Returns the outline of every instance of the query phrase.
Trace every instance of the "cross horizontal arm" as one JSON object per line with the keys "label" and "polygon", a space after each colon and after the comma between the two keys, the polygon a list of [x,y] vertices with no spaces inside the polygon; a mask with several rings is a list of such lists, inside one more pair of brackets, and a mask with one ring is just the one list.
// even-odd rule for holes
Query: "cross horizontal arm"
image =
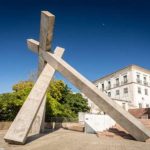
{"label": "cross horizontal arm", "polygon": [[27,45],[29,49],[38,54],[39,50],[39,42],[33,39],[27,39]]}
{"label": "cross horizontal arm", "polygon": [[111,99],[105,94],[98,90],[96,86],[88,80],[62,59],[48,52],[44,52],[44,50],[42,53],[43,57],[51,66],[57,70],[65,77],[71,82],[79,89],[89,98],[103,111],[107,113],[109,115],[119,124],[125,129],[134,137],[138,140],[140,141],[144,141],[150,137],[150,131],[138,120],[126,111]]}

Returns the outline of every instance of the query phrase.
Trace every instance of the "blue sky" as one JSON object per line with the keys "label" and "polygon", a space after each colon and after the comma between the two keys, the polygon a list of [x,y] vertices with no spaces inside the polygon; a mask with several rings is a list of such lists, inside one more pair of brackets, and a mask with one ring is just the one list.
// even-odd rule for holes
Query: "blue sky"
{"label": "blue sky", "polygon": [[[57,46],[65,47],[65,53],[63,58],[86,77],[90,80],[94,80],[116,70],[131,64],[137,64],[150,70],[150,2],[147,0],[138,0],[134,1],[128,0],[64,0],[38,0],[40,1],[32,0],[23,0],[19,1],[15,0],[11,1],[5,0],[1,0],[0,3],[0,74],[0,93],[10,92],[12,85],[22,80],[27,80],[30,73],[36,71],[37,68],[38,56],[27,49],[26,43],[26,39],[29,38],[39,39],[40,13],[41,10],[47,10],[56,15],[54,34],[54,38],[52,46],[53,50]],[[55,78],[59,79],[63,79],[58,73]],[[74,87],[69,84],[71,88],[75,89]]]}

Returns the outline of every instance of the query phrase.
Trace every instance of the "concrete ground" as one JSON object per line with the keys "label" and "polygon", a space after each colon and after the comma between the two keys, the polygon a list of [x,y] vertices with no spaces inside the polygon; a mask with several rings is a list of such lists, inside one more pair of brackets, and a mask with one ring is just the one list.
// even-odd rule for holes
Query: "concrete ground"
{"label": "concrete ground", "polygon": [[94,134],[88,134],[80,132],[73,131],[62,129],[60,129],[56,131],[48,134],[40,135],[40,137],[30,137],[26,145],[11,145],[4,142],[3,138],[6,132],[6,130],[1,130],[0,133],[0,150],[150,150],[150,143],[140,142],[135,141],[131,140],[119,139],[115,139],[108,137],[98,137]]}

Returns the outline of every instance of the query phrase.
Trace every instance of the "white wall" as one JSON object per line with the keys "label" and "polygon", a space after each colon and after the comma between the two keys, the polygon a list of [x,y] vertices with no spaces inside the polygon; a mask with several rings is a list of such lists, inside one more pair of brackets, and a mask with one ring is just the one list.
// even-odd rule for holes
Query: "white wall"
{"label": "white wall", "polygon": [[[111,98],[117,103],[121,106],[125,105],[126,110],[128,110],[128,102],[131,103],[133,99],[132,88],[133,90],[132,84],[125,84],[123,83],[124,79],[124,76],[127,75],[127,77],[128,83],[132,82],[132,71],[128,69],[125,69],[120,72],[116,73],[111,76],[104,78],[101,80],[97,81],[96,85],[98,86],[98,89],[102,90],[102,84],[104,84],[104,91],[105,89],[104,93],[108,95],[109,92],[111,92],[111,97],[109,98]],[[121,84],[117,87],[115,87],[116,82],[116,78],[119,78],[119,82]],[[111,83],[111,88],[109,91],[107,87],[108,87],[108,81],[112,82]],[[124,88],[128,88],[128,93],[124,93]],[[116,95],[116,90],[119,90],[120,92],[120,94],[118,95]],[[117,100],[122,100],[120,101]]]}
{"label": "white wall", "polygon": [[[134,95],[134,104],[138,109],[139,107],[139,103],[141,103],[143,108],[145,108],[147,103],[148,104],[149,104],[150,107],[150,86],[149,88],[150,82],[150,75],[142,72],[138,70],[134,70],[133,73],[133,79],[134,83],[133,87]],[[141,75],[140,76],[141,83],[139,84],[138,85],[136,78],[137,80],[137,74]],[[144,76],[147,78],[148,86],[146,86],[143,84],[144,80]],[[138,93],[138,87],[141,88],[141,94]],[[148,91],[148,95],[145,95],[145,89],[149,90]]]}
{"label": "white wall", "polygon": [[[150,107],[150,73],[149,73],[143,69],[140,69],[141,68],[139,67],[128,67],[112,74],[101,79],[96,81],[95,84],[98,88],[100,90],[102,90],[102,84],[104,84],[104,88],[105,87],[103,92],[108,95],[108,92],[111,92],[111,98],[117,103],[121,106],[125,105],[123,104],[125,103],[126,110],[128,110],[128,108],[137,108],[139,107],[139,103],[142,103],[143,106],[141,107],[146,107],[146,104],[149,104]],[[98,113],[99,111],[98,107],[91,101],[89,99],[89,103],[91,107],[91,112],[94,113]],[[123,84],[123,79],[124,75],[127,75],[128,82],[127,84]],[[138,84],[137,81],[137,73],[141,74],[140,75],[140,79],[142,83],[143,84]],[[116,83],[116,78],[119,78],[120,85],[118,87],[114,87],[114,86]],[[146,76],[148,84],[148,86],[143,85],[144,77],[145,76]],[[108,81],[112,82],[111,83],[111,88],[112,89],[108,90]],[[139,94],[137,88],[140,87],[142,92],[143,93]],[[124,92],[124,88],[128,88],[128,93],[125,94]],[[120,94],[118,95],[116,95],[116,90],[120,90]],[[145,95],[145,87],[148,91],[148,95]],[[140,68],[139,69],[135,69],[138,68]],[[121,101],[118,101],[119,100]]]}
{"label": "white wall", "polygon": [[100,109],[99,108],[94,102],[89,99],[88,100],[88,105],[90,108],[90,113],[96,114],[100,113]]}
{"label": "white wall", "polygon": [[[146,88],[148,89],[148,95],[145,95],[145,91],[143,90],[145,90],[145,86],[140,85],[136,84],[134,84],[134,105],[138,108],[139,107],[139,103],[141,103],[143,108],[145,108],[147,103],[148,104],[149,104],[150,107],[150,88]],[[142,88],[141,89],[141,94],[138,93],[138,87]]]}
{"label": "white wall", "polygon": [[107,130],[115,125],[116,123],[112,118],[107,115],[103,115],[89,114],[85,114],[85,132],[88,133],[92,133],[101,132],[105,130]]}

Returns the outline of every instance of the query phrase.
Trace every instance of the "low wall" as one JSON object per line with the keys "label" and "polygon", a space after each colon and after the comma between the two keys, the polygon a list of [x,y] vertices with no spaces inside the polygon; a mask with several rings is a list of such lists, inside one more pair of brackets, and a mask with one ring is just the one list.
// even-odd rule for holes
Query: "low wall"
{"label": "low wall", "polygon": [[[83,130],[84,130],[82,125],[79,123],[66,122],[62,123],[52,122],[45,122],[45,128],[48,129],[52,129],[56,130],[60,128],[64,128],[70,130],[80,131],[83,132]],[[0,130],[7,130],[10,126],[12,122],[4,121],[6,122],[0,122]]]}
{"label": "low wall", "polygon": [[139,119],[146,127],[150,129],[150,119]]}
{"label": "low wall", "polygon": [[7,121],[2,121],[4,122],[0,122],[0,130],[7,130],[10,126],[12,122],[10,121],[11,122]]}
{"label": "low wall", "polygon": [[[56,130],[60,128],[62,128],[74,130],[78,130],[83,131],[84,129],[83,130],[83,125],[80,123],[74,123],[70,122],[60,123],[50,122],[46,122],[45,124],[45,128],[48,129],[52,129]],[[0,130],[7,130],[10,126],[12,122],[6,121],[4,122],[0,122]],[[146,127],[150,128],[150,119],[139,119]]]}

